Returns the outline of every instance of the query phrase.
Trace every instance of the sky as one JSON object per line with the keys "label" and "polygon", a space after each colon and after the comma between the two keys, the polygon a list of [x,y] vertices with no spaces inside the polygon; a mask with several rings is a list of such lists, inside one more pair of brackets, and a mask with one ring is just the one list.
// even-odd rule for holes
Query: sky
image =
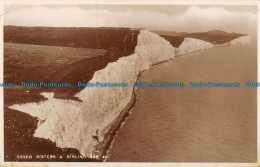
{"label": "sky", "polygon": [[152,30],[158,30],[182,32],[203,32],[215,29],[223,30],[227,32],[233,32],[251,34],[256,34],[257,9],[256,6],[204,6],[174,5],[9,5],[5,6],[4,25],[27,26],[61,27],[119,27],[142,28],[146,28]]}

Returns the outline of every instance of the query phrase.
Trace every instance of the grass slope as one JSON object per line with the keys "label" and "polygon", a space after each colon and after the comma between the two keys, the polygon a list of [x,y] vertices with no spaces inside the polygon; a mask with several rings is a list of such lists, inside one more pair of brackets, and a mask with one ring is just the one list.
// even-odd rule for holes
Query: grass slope
{"label": "grass slope", "polygon": [[[8,106],[12,104],[32,102],[37,102],[47,100],[39,93],[45,91],[50,91],[54,92],[56,98],[60,98],[73,99],[73,95],[84,88],[77,88],[77,81],[88,82],[92,77],[95,71],[102,69],[110,62],[115,62],[118,58],[129,55],[134,52],[135,47],[137,43],[138,30],[106,28],[42,28],[4,26],[4,79],[5,83],[11,82],[15,82],[17,86],[13,88],[4,87],[4,137],[5,161],[98,161],[94,159],[84,158],[65,158],[66,154],[80,155],[78,150],[69,148],[63,149],[56,147],[56,144],[49,140],[33,137],[33,133],[37,127],[38,120],[24,113],[14,110],[9,109]],[[21,82],[72,82],[72,88],[28,88],[19,86]],[[40,154],[57,155],[57,158],[51,159],[36,159],[35,156]],[[18,159],[16,155],[34,155],[33,159]],[[58,155],[65,157],[61,160]]]}
{"label": "grass slope", "polygon": [[187,37],[203,40],[207,42],[209,42],[213,44],[222,44],[230,41],[239,37],[247,35],[247,34],[232,33],[228,33],[224,31],[218,30],[214,30],[206,32],[191,33],[183,32],[179,33],[172,31],[155,31],[153,32],[157,33],[169,41],[174,47],[178,47],[181,43],[180,41]]}

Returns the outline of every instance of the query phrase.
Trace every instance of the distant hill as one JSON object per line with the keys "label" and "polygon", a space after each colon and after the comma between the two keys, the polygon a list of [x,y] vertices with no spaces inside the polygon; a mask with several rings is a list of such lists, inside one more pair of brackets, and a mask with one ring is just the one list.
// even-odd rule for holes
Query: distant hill
{"label": "distant hill", "polygon": [[165,36],[178,36],[188,33],[186,32],[180,32],[180,33],[173,31],[165,31],[155,30],[151,30],[151,32],[157,33],[157,34]]}
{"label": "distant hill", "polygon": [[167,39],[167,38],[169,39],[173,37],[175,38],[180,37],[177,39],[180,39],[186,37],[194,38],[199,39],[215,44],[221,44],[225,43],[242,36],[246,36],[247,34],[232,33],[228,33],[224,31],[220,30],[211,30],[213,31],[204,32],[192,33],[182,32],[180,33],[172,31],[152,31],[156,33],[157,33],[163,37]]}
{"label": "distant hill", "polygon": [[214,30],[206,32],[207,34],[216,35],[224,35],[229,34],[227,32],[220,30]]}

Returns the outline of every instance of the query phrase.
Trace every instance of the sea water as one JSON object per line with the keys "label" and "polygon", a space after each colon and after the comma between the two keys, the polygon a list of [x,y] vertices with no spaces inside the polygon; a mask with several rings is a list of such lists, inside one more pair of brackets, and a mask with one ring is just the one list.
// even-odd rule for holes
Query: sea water
{"label": "sea water", "polygon": [[[171,83],[180,82],[184,83],[184,87],[143,87],[137,88],[137,99],[135,105],[126,121],[117,133],[108,154],[107,161],[146,162],[256,162],[257,150],[257,87],[246,87],[246,82],[256,83],[257,79],[257,54],[256,46],[248,45],[246,46],[240,46],[220,47],[176,57],[175,59],[152,67],[143,73],[138,82],[142,83],[163,82],[167,82]],[[203,82],[207,83],[212,82],[240,83],[240,87],[190,87],[190,82],[198,83]]]}

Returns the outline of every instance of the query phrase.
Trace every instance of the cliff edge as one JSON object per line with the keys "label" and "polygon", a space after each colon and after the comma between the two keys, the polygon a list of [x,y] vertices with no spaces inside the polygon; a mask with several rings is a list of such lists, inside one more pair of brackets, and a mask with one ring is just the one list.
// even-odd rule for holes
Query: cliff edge
{"label": "cliff edge", "polygon": [[[137,80],[138,74],[147,69],[151,66],[158,63],[172,59],[177,55],[185,54],[214,47],[214,45],[206,41],[190,38],[184,38],[184,40],[178,48],[173,47],[170,42],[157,34],[149,32],[148,30],[140,30],[137,39],[137,43],[135,47],[134,53],[120,58],[113,62],[108,63],[106,67],[95,72],[92,78],[89,82],[94,83],[98,82],[103,83],[111,82],[112,83],[128,83],[128,87],[108,87],[104,88],[98,87],[86,87],[74,96],[77,97],[82,101],[78,101],[59,99],[54,98],[54,93],[42,93],[48,100],[37,103],[33,103],[17,104],[10,106],[10,108],[24,112],[38,118],[38,127],[33,135],[36,137],[49,139],[54,142],[55,142],[58,147],[65,148],[75,148],[79,150],[81,154],[86,155],[92,154],[97,144],[103,141],[107,134],[111,125],[118,117],[120,113],[130,102],[133,96],[133,83]],[[247,37],[241,37],[231,41],[226,45],[236,45],[245,44],[249,42]]]}

